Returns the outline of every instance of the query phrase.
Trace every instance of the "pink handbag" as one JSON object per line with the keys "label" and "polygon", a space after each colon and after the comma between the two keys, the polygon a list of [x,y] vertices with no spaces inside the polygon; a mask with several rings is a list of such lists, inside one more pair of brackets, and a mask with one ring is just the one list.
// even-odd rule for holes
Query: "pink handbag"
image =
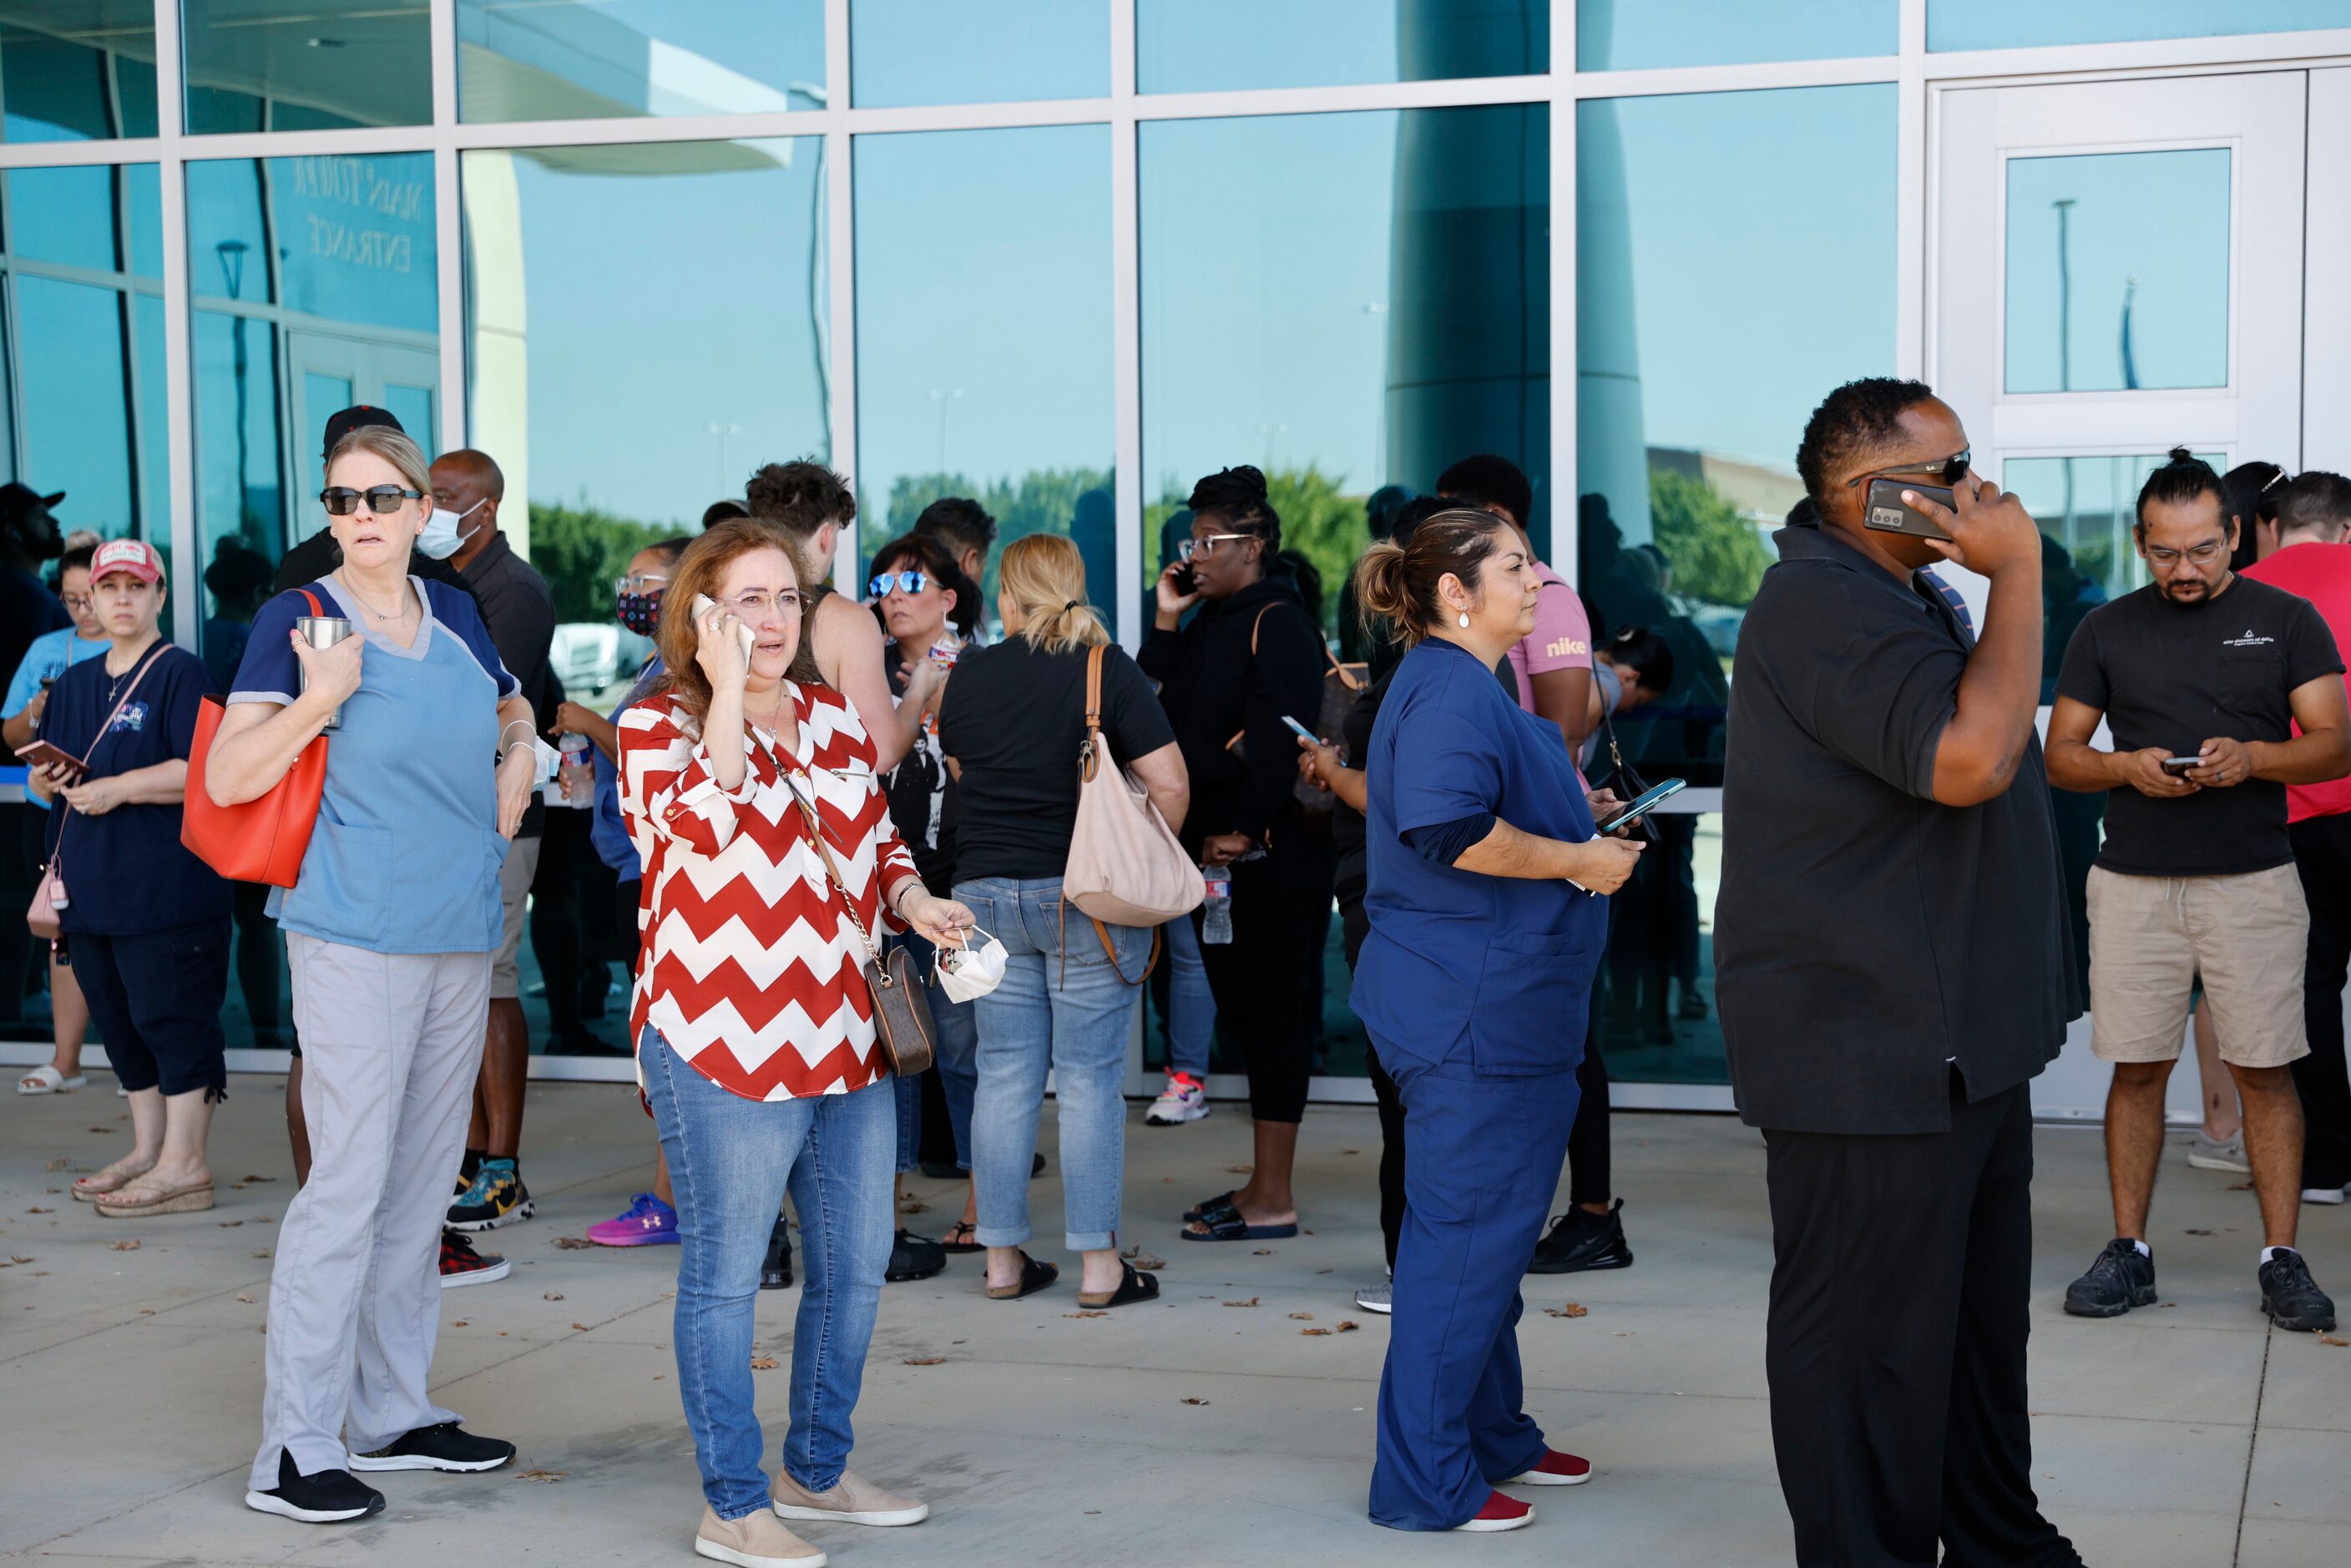
{"label": "pink handbag", "polygon": [[[64,829],[72,809],[61,798],[54,809],[68,815],[59,818],[58,844],[42,873],[26,912],[27,924],[34,936],[54,942],[62,933],[60,914],[68,901],[60,869]],[[86,775],[89,761],[149,671],[171,644],[159,641],[147,655],[80,759]]]}

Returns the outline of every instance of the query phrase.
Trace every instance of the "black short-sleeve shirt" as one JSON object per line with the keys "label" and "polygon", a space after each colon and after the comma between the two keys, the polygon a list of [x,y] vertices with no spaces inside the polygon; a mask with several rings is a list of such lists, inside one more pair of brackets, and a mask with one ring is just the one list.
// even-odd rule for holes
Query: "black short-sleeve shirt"
{"label": "black short-sleeve shirt", "polygon": [[[940,746],[961,767],[954,873],[959,882],[985,878],[1050,879],[1063,875],[1075,820],[1080,784],[1079,754],[1083,739],[1087,650],[1049,654],[1018,635],[962,654],[947,684],[938,716]],[[1145,677],[1123,651],[1113,645],[1106,650],[1102,675],[1102,726],[1114,756],[1123,766],[1175,742],[1175,732]]]}
{"label": "black short-sleeve shirt", "polygon": [[[59,808],[48,813],[49,848],[57,851],[69,901],[60,918],[64,929],[111,936],[143,935],[230,915],[233,888],[183,845],[181,804],[124,804],[95,817]],[[172,644],[160,644],[148,655],[154,663],[132,687],[131,674],[109,676],[104,657],[84,660],[57,678],[43,716],[39,735],[78,758],[88,754],[89,779],[110,778],[190,756],[202,699],[214,691],[210,675],[199,657]]]}
{"label": "black short-sleeve shirt", "polygon": [[[2089,612],[2067,643],[2056,692],[2103,713],[2119,751],[2161,747],[2175,755],[2192,756],[2210,737],[2280,743],[2293,737],[2290,693],[2300,685],[2344,671],[2345,664],[2325,619],[2308,601],[2263,582],[2236,576],[2218,596],[2183,606],[2145,587]],[[2126,786],[2109,790],[2099,866],[2117,873],[2172,877],[2244,874],[2291,863],[2286,786],[2250,779],[2241,785],[2159,800]]]}
{"label": "black short-sleeve shirt", "polygon": [[2009,789],[1978,807],[1946,807],[1931,798],[1936,754],[1974,640],[1937,591],[1915,579],[1906,585],[1830,528],[1798,525],[1776,535],[1781,559],[1766,574],[1740,630],[1729,702],[1723,821],[1723,872],[1716,915],[1717,998],[1739,1107],[1745,1121],[1762,1127],[1843,1134],[1912,1133],[1947,1128],[1953,1064],[1977,1102],[2034,1077],[2059,1051],[2077,988],[2061,900],[2061,872],[2040,744],[2032,738]]}

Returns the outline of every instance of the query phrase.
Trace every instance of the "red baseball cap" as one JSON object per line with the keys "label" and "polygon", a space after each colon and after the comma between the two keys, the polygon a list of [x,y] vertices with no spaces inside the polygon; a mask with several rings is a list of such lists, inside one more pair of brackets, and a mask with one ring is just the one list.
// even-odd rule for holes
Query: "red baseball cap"
{"label": "red baseball cap", "polygon": [[165,574],[160,554],[144,541],[131,538],[118,538],[103,542],[95,552],[90,568],[90,579],[93,584],[114,571],[127,572],[151,584],[162,582]]}

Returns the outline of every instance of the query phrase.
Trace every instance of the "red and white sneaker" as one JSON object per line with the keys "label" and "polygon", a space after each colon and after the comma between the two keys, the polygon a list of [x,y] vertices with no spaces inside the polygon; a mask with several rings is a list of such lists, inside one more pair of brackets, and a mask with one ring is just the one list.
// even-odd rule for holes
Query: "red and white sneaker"
{"label": "red and white sneaker", "polygon": [[1172,1071],[1167,1075],[1166,1087],[1144,1113],[1145,1124],[1152,1125],[1176,1125],[1200,1120],[1210,1114],[1211,1108],[1207,1099],[1205,1086],[1200,1081],[1182,1072]]}
{"label": "red and white sneaker", "polygon": [[1574,1486],[1588,1483],[1592,1474],[1590,1462],[1582,1458],[1556,1450],[1546,1449],[1544,1456],[1534,1468],[1498,1483],[1502,1485]]}
{"label": "red and white sneaker", "polygon": [[1476,1516],[1452,1529],[1464,1532],[1496,1532],[1526,1527],[1533,1522],[1535,1515],[1532,1506],[1498,1492],[1490,1493],[1486,1504]]}

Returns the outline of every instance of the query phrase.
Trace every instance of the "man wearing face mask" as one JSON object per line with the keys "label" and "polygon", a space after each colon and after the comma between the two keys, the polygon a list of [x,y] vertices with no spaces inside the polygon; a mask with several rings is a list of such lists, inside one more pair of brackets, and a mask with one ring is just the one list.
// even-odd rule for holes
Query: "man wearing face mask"
{"label": "man wearing face mask", "polygon": [[[456,1196],[447,1218],[450,1228],[480,1232],[529,1218],[535,1207],[519,1173],[518,1155],[530,1036],[520,1001],[518,957],[529,897],[542,870],[548,814],[542,798],[534,796],[500,871],[504,933],[492,966],[486,1040]],[[501,658],[539,713],[554,715],[559,703],[549,664],[556,614],[544,578],[515,551],[497,523],[505,486],[503,474],[490,455],[469,448],[443,454],[430,467],[433,511],[418,540],[419,549],[446,558],[470,585]],[[559,992],[558,977],[549,977],[549,996],[576,995],[576,981]]]}

